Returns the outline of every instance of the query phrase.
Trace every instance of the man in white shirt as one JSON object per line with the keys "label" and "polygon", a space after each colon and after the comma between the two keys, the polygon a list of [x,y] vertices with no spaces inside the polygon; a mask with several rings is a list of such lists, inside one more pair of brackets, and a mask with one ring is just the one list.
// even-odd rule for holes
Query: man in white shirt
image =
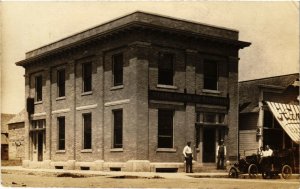
{"label": "man in white shirt", "polygon": [[191,146],[191,142],[187,142],[187,144],[184,148],[183,150],[183,154],[185,158],[186,162],[186,173],[191,172],[189,173],[193,173],[192,168],[192,163],[193,157],[192,150],[190,146]]}
{"label": "man in white shirt", "polygon": [[270,149],[269,145],[266,145],[266,150],[264,151],[262,151],[262,156],[265,157],[272,156],[273,155],[273,151],[274,150]]}
{"label": "man in white shirt", "polygon": [[224,169],[224,160],[226,156],[226,145],[225,147],[223,139],[221,139],[216,151],[217,151],[217,169]]}

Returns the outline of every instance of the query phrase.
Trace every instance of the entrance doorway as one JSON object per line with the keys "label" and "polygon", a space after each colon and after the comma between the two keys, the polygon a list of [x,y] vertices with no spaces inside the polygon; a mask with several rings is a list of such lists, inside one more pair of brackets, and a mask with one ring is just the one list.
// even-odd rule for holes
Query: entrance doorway
{"label": "entrance doorway", "polygon": [[206,163],[214,163],[215,161],[216,145],[215,141],[216,137],[216,129],[214,128],[205,128],[204,126],[203,131],[203,162]]}
{"label": "entrance doorway", "polygon": [[38,132],[38,161],[43,161],[43,132]]}

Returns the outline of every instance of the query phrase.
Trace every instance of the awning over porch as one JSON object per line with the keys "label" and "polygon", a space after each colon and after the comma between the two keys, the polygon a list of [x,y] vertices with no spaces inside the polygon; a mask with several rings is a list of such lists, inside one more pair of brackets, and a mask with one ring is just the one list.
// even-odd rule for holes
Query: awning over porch
{"label": "awning over porch", "polygon": [[298,105],[284,104],[283,103],[269,102],[267,100],[266,104],[267,103],[271,111],[276,119],[282,127],[284,131],[288,134],[293,141],[298,144],[300,143],[300,106]]}

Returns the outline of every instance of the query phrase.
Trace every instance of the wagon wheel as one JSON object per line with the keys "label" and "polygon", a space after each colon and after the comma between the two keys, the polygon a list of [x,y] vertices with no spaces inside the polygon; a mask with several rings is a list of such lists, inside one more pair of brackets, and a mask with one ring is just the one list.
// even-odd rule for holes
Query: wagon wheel
{"label": "wagon wheel", "polygon": [[257,166],[255,164],[251,164],[248,168],[248,173],[250,178],[255,178],[257,176],[258,170]]}
{"label": "wagon wheel", "polygon": [[233,168],[231,168],[228,175],[230,178],[238,178],[238,173],[237,169]]}
{"label": "wagon wheel", "polygon": [[282,173],[281,171],[282,176],[284,179],[288,179],[292,174],[292,168],[288,165],[284,165],[282,168]]}

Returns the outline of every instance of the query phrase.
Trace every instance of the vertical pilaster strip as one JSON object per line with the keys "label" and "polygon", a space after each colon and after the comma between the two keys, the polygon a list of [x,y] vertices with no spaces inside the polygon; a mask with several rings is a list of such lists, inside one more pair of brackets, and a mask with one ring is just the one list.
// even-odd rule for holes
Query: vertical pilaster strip
{"label": "vertical pilaster strip", "polygon": [[238,94],[238,64],[239,58],[237,57],[233,57],[229,56],[228,59],[229,70],[228,85],[228,94],[230,101],[228,113],[228,128],[229,128],[228,132],[227,139],[225,139],[225,144],[228,148],[228,152],[227,155],[229,158],[229,160],[233,161],[237,160],[239,152],[238,149],[239,141],[238,118],[238,113],[239,115],[238,108],[239,101]]}
{"label": "vertical pilaster strip", "polygon": [[[30,156],[30,138],[29,134],[30,124],[30,116],[26,110],[25,112],[25,131],[24,136],[25,134],[25,141],[24,139],[25,145],[25,160],[29,160],[31,159]],[[26,99],[31,96],[30,95],[30,76],[27,72],[25,69],[25,73],[26,72],[24,76],[25,78],[25,95]],[[25,104],[25,107],[27,107],[27,104]],[[25,99],[25,103],[26,101]]]}

